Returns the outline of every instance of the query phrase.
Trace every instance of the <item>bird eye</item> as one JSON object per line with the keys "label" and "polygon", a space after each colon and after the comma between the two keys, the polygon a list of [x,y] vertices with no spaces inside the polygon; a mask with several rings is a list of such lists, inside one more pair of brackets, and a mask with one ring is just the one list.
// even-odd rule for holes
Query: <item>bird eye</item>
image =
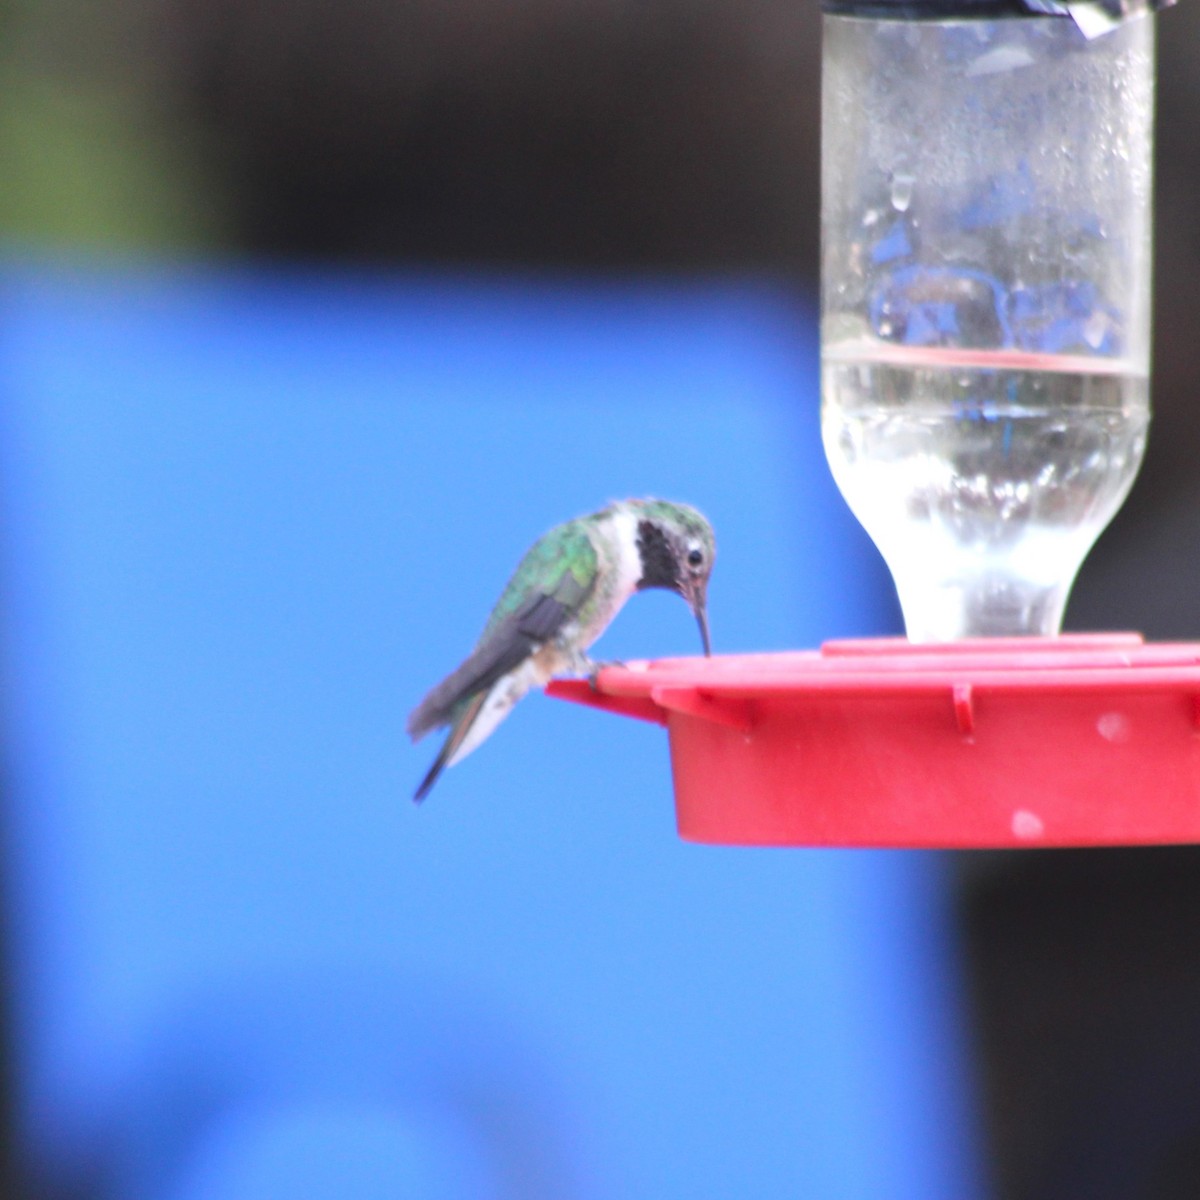
{"label": "bird eye", "polygon": [[697,567],[701,565],[704,559],[703,552],[697,548],[690,550],[687,556],[687,561],[690,566]]}

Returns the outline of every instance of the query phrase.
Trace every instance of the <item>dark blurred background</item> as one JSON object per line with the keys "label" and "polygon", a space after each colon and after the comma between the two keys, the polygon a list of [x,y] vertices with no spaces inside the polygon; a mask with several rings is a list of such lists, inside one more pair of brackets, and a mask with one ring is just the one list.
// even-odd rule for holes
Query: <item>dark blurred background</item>
{"label": "dark blurred background", "polygon": [[[501,5],[472,0],[111,0],[107,5],[29,0],[0,7],[0,234],[17,254],[288,260],[378,268],[414,265],[511,273],[765,277],[811,292],[817,264],[820,17],[816,0],[513,0]],[[960,856],[956,864],[999,1197],[1008,1200],[1200,1196],[1200,852],[1179,849]],[[1155,417],[1146,464],[1131,497],[1083,569],[1068,615],[1069,628],[1135,628],[1156,639],[1200,636],[1200,494],[1193,392],[1193,286],[1200,273],[1200,146],[1191,121],[1200,108],[1200,6],[1187,0],[1161,17],[1156,219]]]}

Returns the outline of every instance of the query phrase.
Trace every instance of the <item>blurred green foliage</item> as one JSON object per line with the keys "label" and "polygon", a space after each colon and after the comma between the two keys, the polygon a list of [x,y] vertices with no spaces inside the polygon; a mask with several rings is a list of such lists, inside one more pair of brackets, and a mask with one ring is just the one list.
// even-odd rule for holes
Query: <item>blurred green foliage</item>
{"label": "blurred green foliage", "polygon": [[0,57],[0,239],[11,245],[38,247],[71,247],[104,252],[183,252],[218,249],[227,242],[228,219],[221,188],[215,184],[198,143],[180,123],[168,120],[132,80],[113,85],[81,72],[56,71],[19,59],[8,47]]}

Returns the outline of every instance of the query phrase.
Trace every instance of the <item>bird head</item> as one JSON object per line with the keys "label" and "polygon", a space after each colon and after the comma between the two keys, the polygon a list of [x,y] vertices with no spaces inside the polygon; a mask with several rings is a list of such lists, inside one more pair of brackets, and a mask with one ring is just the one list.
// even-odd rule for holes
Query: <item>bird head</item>
{"label": "bird head", "polygon": [[637,546],[641,564],[641,576],[637,584],[639,590],[654,587],[664,588],[677,592],[688,604],[698,623],[705,655],[711,654],[706,608],[708,583],[715,557],[715,539],[711,525],[703,515],[690,506],[657,500],[631,501],[637,520]]}

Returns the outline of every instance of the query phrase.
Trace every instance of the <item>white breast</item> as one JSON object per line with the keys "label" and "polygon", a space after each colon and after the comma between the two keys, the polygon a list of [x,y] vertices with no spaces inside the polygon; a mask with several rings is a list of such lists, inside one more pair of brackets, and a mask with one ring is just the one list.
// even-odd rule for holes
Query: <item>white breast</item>
{"label": "white breast", "polygon": [[611,517],[609,534],[611,550],[615,557],[616,573],[616,592],[622,604],[634,592],[642,574],[642,566],[637,544],[637,519],[633,512],[619,507]]}

